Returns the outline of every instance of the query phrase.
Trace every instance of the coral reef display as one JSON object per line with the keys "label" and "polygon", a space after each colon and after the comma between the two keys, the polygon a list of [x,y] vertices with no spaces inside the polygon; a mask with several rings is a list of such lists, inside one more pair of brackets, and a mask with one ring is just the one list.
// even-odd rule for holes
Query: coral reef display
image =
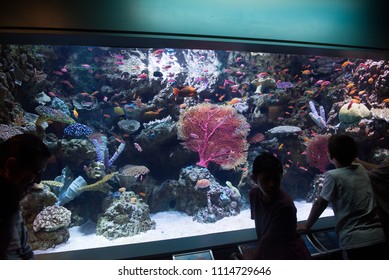
{"label": "coral reef display", "polygon": [[0,142],[20,133],[33,133],[43,138],[53,155],[43,176],[42,186],[32,191],[21,204],[34,249],[45,250],[69,240],[69,229],[90,222],[96,225],[94,233],[110,240],[137,235],[156,228],[151,215],[164,212],[175,211],[189,215],[194,222],[209,225],[232,216],[237,216],[249,207],[248,194],[253,184],[249,176],[254,158],[263,151],[272,152],[282,161],[284,169],[283,188],[297,201],[313,202],[320,191],[323,173],[335,167],[328,161],[325,146],[329,136],[338,133],[348,133],[360,143],[360,158],[378,162],[389,154],[389,61],[382,59],[267,53],[231,50],[127,48],[96,46],[2,45],[0,51]]}

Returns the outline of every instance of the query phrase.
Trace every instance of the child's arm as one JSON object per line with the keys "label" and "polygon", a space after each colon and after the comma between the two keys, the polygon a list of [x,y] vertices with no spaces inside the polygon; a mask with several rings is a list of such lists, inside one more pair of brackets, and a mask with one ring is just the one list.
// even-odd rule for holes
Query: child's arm
{"label": "child's arm", "polygon": [[327,207],[328,205],[328,201],[319,196],[318,198],[313,205],[306,223],[300,224],[297,225],[297,230],[300,231],[307,231],[310,229],[320,216]]}
{"label": "child's arm", "polygon": [[360,164],[365,168],[365,169],[369,171],[375,169],[379,167],[379,165],[371,163],[361,160],[358,158],[357,158],[353,161]]}

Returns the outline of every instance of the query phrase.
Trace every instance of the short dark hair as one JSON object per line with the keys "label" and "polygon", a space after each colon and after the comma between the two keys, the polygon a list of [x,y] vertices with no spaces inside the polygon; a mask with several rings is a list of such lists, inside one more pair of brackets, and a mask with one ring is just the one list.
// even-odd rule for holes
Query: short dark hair
{"label": "short dark hair", "polygon": [[0,167],[3,167],[7,159],[13,157],[19,162],[22,167],[26,166],[30,166],[34,164],[38,158],[48,159],[51,155],[49,149],[39,137],[28,133],[20,134],[12,137],[0,144]]}
{"label": "short dark hair", "polygon": [[328,151],[331,158],[335,158],[340,164],[346,166],[351,164],[357,156],[358,152],[358,146],[355,140],[351,136],[344,134],[336,134],[329,137],[328,143]]}
{"label": "short dark hair", "polygon": [[256,157],[253,164],[253,169],[252,173],[256,176],[262,172],[272,172],[277,171],[282,177],[283,173],[283,167],[281,161],[277,158],[271,153],[267,152],[264,152]]}

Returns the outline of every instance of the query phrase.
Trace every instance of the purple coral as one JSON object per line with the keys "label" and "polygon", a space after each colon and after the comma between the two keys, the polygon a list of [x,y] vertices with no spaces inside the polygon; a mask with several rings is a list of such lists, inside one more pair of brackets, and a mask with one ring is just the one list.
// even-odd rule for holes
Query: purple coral
{"label": "purple coral", "polygon": [[100,133],[93,133],[95,134],[90,134],[88,137],[89,139],[93,144],[94,145],[97,157],[97,159],[99,162],[103,162],[105,163],[106,154],[107,150],[107,137],[104,135]]}
{"label": "purple coral", "polygon": [[96,151],[97,159],[99,162],[103,162],[106,167],[110,167],[123,151],[125,147],[125,142],[121,142],[117,150],[111,158],[109,159],[108,149],[107,146],[107,142],[108,140],[106,136],[100,133],[93,133],[95,134],[90,134],[88,137],[95,147]]}
{"label": "purple coral", "polygon": [[326,125],[326,120],[324,108],[323,106],[319,106],[319,108],[320,116],[316,109],[315,104],[314,105],[313,101],[309,101],[309,107],[310,105],[311,112],[309,112],[309,115],[314,122],[321,128],[325,128],[327,124]]}

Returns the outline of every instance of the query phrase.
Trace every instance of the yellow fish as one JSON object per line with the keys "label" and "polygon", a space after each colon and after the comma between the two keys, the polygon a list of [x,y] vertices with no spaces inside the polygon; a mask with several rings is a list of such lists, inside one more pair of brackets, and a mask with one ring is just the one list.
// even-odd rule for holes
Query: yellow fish
{"label": "yellow fish", "polygon": [[79,114],[76,109],[77,108],[74,108],[73,113],[74,117],[77,118],[78,118]]}
{"label": "yellow fish", "polygon": [[118,107],[114,107],[114,111],[117,115],[121,116],[125,115],[125,113],[123,109],[121,107],[117,106]]}

